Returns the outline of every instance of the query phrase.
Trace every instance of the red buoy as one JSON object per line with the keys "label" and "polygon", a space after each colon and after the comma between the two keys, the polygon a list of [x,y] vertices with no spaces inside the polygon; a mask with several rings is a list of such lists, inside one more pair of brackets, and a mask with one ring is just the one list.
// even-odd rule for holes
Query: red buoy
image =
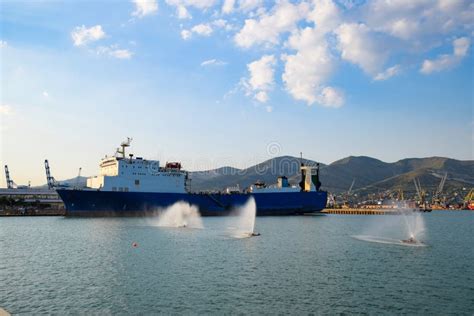
{"label": "red buoy", "polygon": [[137,242],[133,242],[132,245],[132,247],[137,248],[138,247],[138,243]]}

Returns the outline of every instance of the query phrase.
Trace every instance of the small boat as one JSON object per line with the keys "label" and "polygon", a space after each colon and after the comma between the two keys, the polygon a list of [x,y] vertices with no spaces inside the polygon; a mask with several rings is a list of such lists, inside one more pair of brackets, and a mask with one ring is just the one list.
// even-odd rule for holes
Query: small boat
{"label": "small boat", "polygon": [[410,239],[400,240],[404,243],[414,244],[418,243],[413,237],[408,238]]}

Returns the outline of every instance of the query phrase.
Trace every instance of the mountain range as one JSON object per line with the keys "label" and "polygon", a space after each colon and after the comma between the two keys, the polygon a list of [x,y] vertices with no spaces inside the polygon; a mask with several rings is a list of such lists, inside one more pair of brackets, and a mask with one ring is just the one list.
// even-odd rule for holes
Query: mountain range
{"label": "mountain range", "polygon": [[[374,158],[363,156],[351,156],[326,165],[320,163],[320,177],[322,184],[322,189],[335,193],[347,192],[354,182],[352,191],[367,194],[390,190],[396,190],[400,189],[410,192],[415,192],[414,179],[418,178],[423,188],[428,192],[435,191],[443,177],[447,172],[447,177],[444,187],[446,191],[450,191],[474,186],[474,160],[462,161],[443,157],[413,158],[404,159],[393,163],[388,163]],[[191,172],[192,182],[192,190],[216,190],[238,184],[242,188],[247,187],[258,180],[271,184],[276,183],[276,177],[282,175],[287,176],[291,184],[296,184],[300,181],[299,168],[300,158],[284,156],[271,159],[246,169],[238,169],[227,167],[201,172]],[[305,164],[316,166],[316,162],[309,160],[304,160]]]}

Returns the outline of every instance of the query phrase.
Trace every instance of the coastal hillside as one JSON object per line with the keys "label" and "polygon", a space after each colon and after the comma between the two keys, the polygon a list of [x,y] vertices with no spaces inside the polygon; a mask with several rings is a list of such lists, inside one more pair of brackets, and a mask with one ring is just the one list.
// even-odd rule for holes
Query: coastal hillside
{"label": "coastal hillside", "polygon": [[[448,177],[444,186],[447,191],[474,186],[474,161],[462,161],[443,157],[413,158],[405,159],[392,163],[388,163],[374,158],[362,156],[356,157],[350,156],[327,165],[321,164],[321,180],[323,189],[335,193],[347,192],[354,181],[353,191],[368,194],[388,190],[397,190],[401,189],[408,192],[415,192],[413,180],[418,177],[423,188],[428,192],[435,191],[446,172]],[[271,159],[244,170],[224,168],[200,172],[192,172],[192,190],[218,190],[237,185],[243,188],[247,187],[258,180],[271,184],[275,184],[277,176],[283,175],[287,176],[292,184],[297,184],[300,178],[299,171],[299,158],[285,156]],[[304,160],[305,164],[316,165],[316,161]]]}

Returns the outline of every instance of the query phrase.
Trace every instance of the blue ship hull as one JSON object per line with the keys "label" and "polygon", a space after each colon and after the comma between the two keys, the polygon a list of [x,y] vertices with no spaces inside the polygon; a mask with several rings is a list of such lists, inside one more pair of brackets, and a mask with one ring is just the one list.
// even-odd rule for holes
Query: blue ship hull
{"label": "blue ship hull", "polygon": [[291,215],[320,212],[326,206],[327,192],[323,191],[309,192],[288,192],[245,194],[163,193],[129,192],[119,192],[88,190],[57,189],[57,191],[66,206],[66,216],[145,216],[155,214],[164,208],[181,201],[198,206],[202,216],[224,216],[229,214],[234,208],[244,204],[252,195],[255,199],[258,216]]}

